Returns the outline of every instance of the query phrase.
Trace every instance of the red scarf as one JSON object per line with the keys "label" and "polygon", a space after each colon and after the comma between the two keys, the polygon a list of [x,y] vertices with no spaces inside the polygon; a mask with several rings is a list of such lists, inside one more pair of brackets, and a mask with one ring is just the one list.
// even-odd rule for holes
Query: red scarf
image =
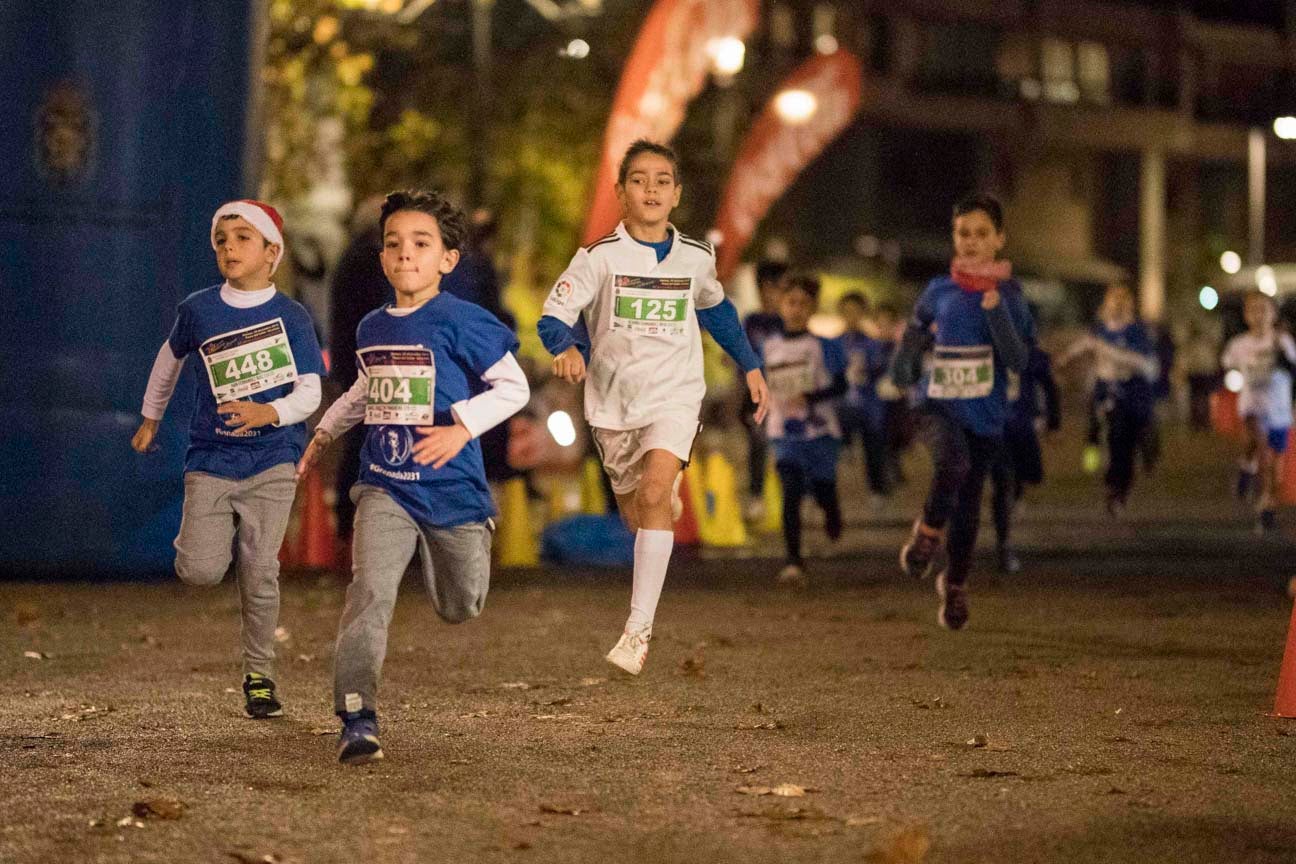
{"label": "red scarf", "polygon": [[982,293],[995,289],[1001,281],[1011,278],[1012,272],[1011,262],[1004,260],[995,260],[988,262],[977,262],[967,258],[955,258],[951,263],[950,276],[964,290],[972,292]]}

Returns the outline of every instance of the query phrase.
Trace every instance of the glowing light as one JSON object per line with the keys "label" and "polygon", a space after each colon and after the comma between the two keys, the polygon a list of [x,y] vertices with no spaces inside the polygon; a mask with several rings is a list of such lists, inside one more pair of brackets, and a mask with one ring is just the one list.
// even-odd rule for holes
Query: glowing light
{"label": "glowing light", "polygon": [[590,54],[590,46],[584,39],[574,39],[569,42],[564,51],[564,55],[573,59],[584,59]]}
{"label": "glowing light", "polygon": [[742,40],[730,35],[729,37],[719,37],[708,40],[705,49],[711,60],[714,72],[718,75],[727,77],[735,75],[743,68],[745,57],[745,45]]}
{"label": "glowing light", "polygon": [[1237,370],[1231,370],[1225,374],[1224,383],[1227,390],[1234,393],[1238,393],[1242,390],[1245,383],[1245,377],[1241,371]]}
{"label": "glowing light", "polygon": [[1215,309],[1217,307],[1219,300],[1218,292],[1211,286],[1203,286],[1199,293],[1199,301],[1201,306],[1208,311]]}
{"label": "glowing light", "polygon": [[839,49],[839,43],[835,36],[829,33],[825,33],[817,37],[814,42],[815,50],[822,55],[830,55],[836,53]]}
{"label": "glowing light", "polygon": [[809,91],[797,89],[783,90],[775,97],[774,104],[778,116],[786,123],[790,125],[801,125],[809,121],[817,110],[817,97]]}
{"label": "glowing light", "polygon": [[1272,267],[1266,265],[1262,265],[1256,269],[1256,282],[1258,290],[1267,296],[1274,297],[1277,293],[1278,289],[1278,285],[1275,273]]}
{"label": "glowing light", "polygon": [[1296,139],[1296,117],[1290,116],[1277,117],[1273,122],[1273,128],[1275,133],[1280,139],[1287,140],[1291,140]]}
{"label": "glowing light", "polygon": [[576,431],[571,417],[567,412],[559,410],[550,414],[547,420],[547,428],[554,439],[561,447],[568,447],[576,442]]}
{"label": "glowing light", "polygon": [[1220,262],[1220,267],[1226,273],[1232,275],[1236,274],[1240,271],[1242,264],[1241,258],[1239,254],[1232,251],[1226,251],[1221,255]]}

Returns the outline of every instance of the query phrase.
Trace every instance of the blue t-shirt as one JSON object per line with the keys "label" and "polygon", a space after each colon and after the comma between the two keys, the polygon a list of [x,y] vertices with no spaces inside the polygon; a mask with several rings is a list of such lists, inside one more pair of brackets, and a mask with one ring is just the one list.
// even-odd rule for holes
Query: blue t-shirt
{"label": "blue t-shirt", "polygon": [[[1151,411],[1155,398],[1154,383],[1137,373],[1123,379],[1105,380],[1101,378],[1096,382],[1094,394],[1097,401],[1114,400],[1126,408],[1139,411]],[[1157,356],[1156,346],[1147,328],[1143,323],[1136,321],[1120,329],[1110,330],[1101,323],[1094,325],[1092,332],[1095,337],[1116,347],[1153,358]]]}
{"label": "blue t-shirt", "polygon": [[305,422],[286,426],[265,426],[250,431],[230,429],[216,410],[218,404],[230,401],[272,402],[291,393],[296,376],[324,373],[321,352],[307,309],[279,292],[266,302],[251,308],[237,308],[223,301],[219,285],[193,293],[179,304],[177,318],[168,339],[172,353],[180,360],[193,354],[199,367],[195,373],[196,401],[190,424],[190,441],[186,456],[185,472],[197,471],[234,479],[244,479],[279,464],[296,462],[303,452],[306,434]]}
{"label": "blue t-shirt", "polygon": [[[518,347],[516,336],[489,311],[443,292],[407,316],[392,315],[385,306],[368,314],[357,327],[357,362],[363,370],[361,359],[366,349],[378,347],[430,349],[435,371],[432,426],[454,426],[451,405],[472,397],[480,388],[480,379],[485,372]],[[483,465],[480,441],[474,438],[440,470],[414,462],[412,450],[417,434],[413,425],[381,424],[367,426],[358,482],[383,488],[418,524],[446,528],[487,519],[495,513]]]}
{"label": "blue t-shirt", "polygon": [[846,359],[847,367],[848,391],[843,401],[845,406],[865,423],[870,430],[880,431],[885,424],[886,404],[877,394],[876,385],[887,373],[895,347],[895,342],[876,339],[857,331],[847,331],[840,338]]}
{"label": "blue t-shirt", "polygon": [[[924,331],[935,323],[933,354],[938,364],[942,358],[942,349],[954,349],[945,353],[955,358],[972,356],[972,349],[990,350],[993,360],[993,375],[986,394],[978,397],[932,399],[931,370],[924,374],[920,391],[924,399],[938,403],[960,424],[977,436],[1001,436],[1008,412],[1007,393],[1007,370],[994,351],[986,310],[980,308],[983,294],[963,289],[947,275],[932,280],[921,294],[916,304],[910,326]],[[1006,280],[998,285],[1002,305],[1023,341],[1034,342],[1034,325],[1020,286],[1015,280]]]}

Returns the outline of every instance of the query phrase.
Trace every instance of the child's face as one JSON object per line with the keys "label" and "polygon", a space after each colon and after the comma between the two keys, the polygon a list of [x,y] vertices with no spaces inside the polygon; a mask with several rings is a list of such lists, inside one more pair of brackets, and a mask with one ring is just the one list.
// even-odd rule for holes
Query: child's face
{"label": "child's face", "polygon": [[859,330],[862,322],[865,316],[865,309],[863,305],[854,300],[842,302],[839,306],[839,312],[843,319],[848,330],[855,331]]}
{"label": "child's face", "polygon": [[1244,318],[1249,329],[1258,331],[1272,328],[1276,318],[1276,314],[1273,304],[1263,297],[1251,295],[1247,299],[1244,306]]}
{"label": "child's face", "polygon": [[1104,321],[1116,325],[1122,325],[1133,320],[1134,316],[1134,301],[1132,293],[1126,287],[1117,285],[1109,288],[1105,294],[1101,312],[1101,316]]}
{"label": "child's face", "polygon": [[874,317],[874,323],[879,333],[880,338],[890,340],[894,338],[897,323],[896,316],[890,312],[882,311],[878,311]]}
{"label": "child's face", "polygon": [[231,219],[221,219],[217,224],[214,235],[218,268],[222,276],[228,281],[236,283],[261,275],[268,281],[278,250],[277,244],[267,244],[263,235],[241,216]]}
{"label": "child's face", "polygon": [[975,210],[955,218],[953,225],[953,241],[956,258],[967,258],[980,263],[993,261],[1006,242],[1006,234],[998,229],[987,213],[981,210]]}
{"label": "child's face", "polygon": [[683,187],[676,182],[675,171],[670,161],[656,153],[642,153],[635,157],[628,167],[625,183],[617,185],[616,192],[627,221],[632,224],[648,227],[659,227],[668,221],[671,212],[679,203]]}
{"label": "child's face", "polygon": [[779,279],[762,281],[758,287],[763,312],[772,313],[778,313],[779,301],[783,288]]}
{"label": "child's face", "polygon": [[431,215],[418,211],[397,211],[386,220],[380,259],[384,273],[398,295],[416,295],[438,286],[442,275],[450,272],[459,261],[459,251],[445,249],[437,220]]}
{"label": "child's face", "polygon": [[792,287],[784,291],[779,304],[779,313],[786,329],[790,331],[802,331],[806,329],[810,318],[815,310],[815,300],[807,293],[799,288]]}

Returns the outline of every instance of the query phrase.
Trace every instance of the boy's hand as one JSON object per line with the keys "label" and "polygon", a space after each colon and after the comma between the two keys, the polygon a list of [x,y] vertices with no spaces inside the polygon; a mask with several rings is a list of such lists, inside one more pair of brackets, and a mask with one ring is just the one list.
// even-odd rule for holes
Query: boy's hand
{"label": "boy's hand", "polygon": [[131,439],[131,446],[137,452],[142,454],[154,452],[158,449],[154,441],[159,424],[157,420],[144,418],[140,426]]}
{"label": "boy's hand", "polygon": [[756,408],[754,415],[754,420],[757,424],[762,423],[768,413],[769,407],[769,392],[767,384],[760,369],[754,369],[746,373],[746,381],[749,388],[750,397]]}
{"label": "boy's hand", "polygon": [[328,432],[322,429],[317,429],[297,465],[296,476],[300,479],[313,468],[319,460],[322,454],[333,441],[333,436]]}
{"label": "boy's hand", "polygon": [[982,309],[987,310],[991,310],[997,307],[1000,302],[1000,294],[997,288],[985,291],[982,295],[981,304]]}
{"label": "boy's hand", "polygon": [[580,384],[585,378],[586,368],[584,360],[577,346],[573,345],[554,358],[553,363],[553,375],[574,384]]}
{"label": "boy's hand", "polygon": [[243,429],[250,430],[278,423],[279,419],[277,411],[271,405],[248,401],[222,403],[217,406],[217,412],[224,416],[224,424],[231,429]]}
{"label": "boy's hand", "polygon": [[472,438],[471,434],[461,422],[456,419],[454,426],[430,426],[416,427],[416,431],[422,436],[413,446],[413,459],[419,465],[431,464],[434,469],[440,469],[459,453]]}

